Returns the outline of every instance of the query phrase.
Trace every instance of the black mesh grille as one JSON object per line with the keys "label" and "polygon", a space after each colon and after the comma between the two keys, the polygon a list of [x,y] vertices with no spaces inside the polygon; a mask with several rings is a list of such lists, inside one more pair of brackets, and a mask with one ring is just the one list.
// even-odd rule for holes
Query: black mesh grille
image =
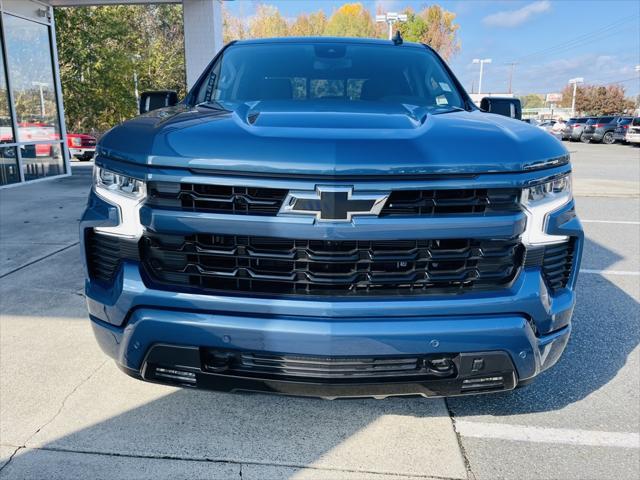
{"label": "black mesh grille", "polygon": [[90,277],[94,280],[105,282],[110,282],[115,274],[122,259],[139,260],[138,242],[107,235],[97,233],[88,229],[85,242],[86,243],[87,263]]}
{"label": "black mesh grille", "polygon": [[362,241],[296,240],[281,238],[200,234],[185,237],[170,235],[147,235],[142,242],[143,260],[148,272],[157,282],[200,289],[285,294],[311,294],[316,295],[389,293],[400,291],[408,293],[457,292],[476,287],[496,288],[509,282],[515,276],[522,260],[521,246],[518,240],[476,240],[470,239],[424,240]]}
{"label": "black mesh grille", "polygon": [[[161,182],[150,182],[148,188],[148,196],[147,205],[181,210],[244,215],[257,215],[276,216],[288,192],[284,189],[265,188]],[[519,209],[520,189],[452,189],[450,190],[398,190],[392,192],[380,215],[385,216],[399,216],[404,215],[427,216],[455,214],[479,214],[512,212]]]}
{"label": "black mesh grille", "polygon": [[276,216],[288,191],[280,189],[197,184],[158,182],[149,184],[147,205],[193,211],[242,215],[265,215]]}
{"label": "black mesh grille", "polygon": [[481,214],[493,212],[505,212],[518,210],[520,189],[456,189],[454,190],[419,190],[393,191],[380,216],[399,215],[411,215],[426,216],[456,214]]}
{"label": "black mesh grille", "polygon": [[574,257],[574,246],[575,242],[573,239],[564,243],[547,246],[544,249],[544,256],[542,268],[544,278],[550,289],[554,290],[566,287],[570,277],[572,269]]}
{"label": "black mesh grille", "polygon": [[435,357],[406,356],[376,357],[325,357],[302,355],[261,353],[238,351],[202,349],[202,361],[204,369],[218,374],[237,375],[262,378],[289,379],[297,381],[328,382],[355,381],[374,378],[378,381],[390,380],[395,382],[399,377],[416,379],[423,378],[453,378],[457,373],[454,361],[450,358],[441,356]]}

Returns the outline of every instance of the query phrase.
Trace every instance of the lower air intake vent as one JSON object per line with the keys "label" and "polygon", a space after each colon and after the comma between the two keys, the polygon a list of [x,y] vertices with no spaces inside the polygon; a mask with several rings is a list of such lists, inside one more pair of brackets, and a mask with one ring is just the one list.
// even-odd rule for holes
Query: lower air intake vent
{"label": "lower air intake vent", "polygon": [[556,290],[567,286],[571,274],[574,257],[574,246],[575,242],[573,239],[568,242],[546,246],[544,249],[544,255],[542,267],[544,279],[551,290]]}
{"label": "lower air intake vent", "polygon": [[106,283],[112,280],[119,267],[121,260],[126,259],[136,260],[139,259],[138,242],[125,239],[113,236],[96,233],[92,230],[88,230],[86,240],[87,263],[90,277],[94,280],[102,281]]}

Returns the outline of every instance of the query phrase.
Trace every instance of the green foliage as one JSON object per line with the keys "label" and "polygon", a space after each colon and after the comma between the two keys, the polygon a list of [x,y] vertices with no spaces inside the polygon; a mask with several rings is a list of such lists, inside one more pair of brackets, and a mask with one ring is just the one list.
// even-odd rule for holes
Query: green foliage
{"label": "green foliage", "polygon": [[537,94],[530,94],[521,96],[522,108],[543,108],[545,105],[544,96]]}
{"label": "green foliage", "polygon": [[[600,85],[579,85],[576,90],[576,102],[575,107],[577,112],[584,115],[606,115],[624,113],[632,113],[634,106],[633,100],[625,98],[625,91],[624,87],[618,84],[604,86]],[[573,85],[567,85],[563,91],[563,100],[560,106],[567,107],[571,107],[573,92]]]}
{"label": "green foliage", "polygon": [[308,15],[304,14],[300,14],[290,26],[289,33],[292,36],[322,36],[326,28],[327,20],[325,14],[321,11],[316,12]]}
{"label": "green foliage", "polygon": [[416,13],[411,9],[407,9],[403,12],[407,15],[407,21],[397,25],[398,29],[406,41],[418,42],[427,44],[436,50],[444,59],[448,59],[460,50],[460,43],[456,37],[459,26],[454,23],[456,15],[443,9],[438,5],[431,5],[420,12]]}
{"label": "green foliage", "polygon": [[275,6],[267,5],[259,5],[257,8],[256,13],[251,19],[249,23],[249,34],[251,38],[278,37],[283,37],[288,35],[288,25],[286,21]]}
{"label": "green foliage", "polygon": [[172,5],[142,6],[119,6],[56,8],[57,40],[67,128],[69,132],[102,132],[137,113],[137,106],[134,94],[134,69],[138,75],[139,91],[158,89],[176,89],[181,96],[185,93],[184,48],[181,7]]}
{"label": "green foliage", "polygon": [[329,36],[352,37],[373,37],[375,33],[374,23],[368,10],[360,3],[349,3],[343,5],[334,12],[327,23],[325,30],[325,34]]}

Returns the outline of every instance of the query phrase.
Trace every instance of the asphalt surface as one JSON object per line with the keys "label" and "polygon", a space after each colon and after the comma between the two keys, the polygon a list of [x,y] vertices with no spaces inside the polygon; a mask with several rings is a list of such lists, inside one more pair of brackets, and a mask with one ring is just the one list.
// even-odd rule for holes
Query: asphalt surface
{"label": "asphalt surface", "polygon": [[143,383],[123,375],[100,351],[93,338],[83,302],[83,276],[77,239],[77,224],[90,183],[90,164],[74,164],[74,176],[0,191],[0,478],[100,478],[379,479],[623,479],[640,477],[640,308],[640,147],[572,144],[577,207],[588,237],[580,278],[572,337],[561,362],[531,385],[508,393],[450,399],[397,398],[329,401],[251,394],[224,394],[194,391]]}

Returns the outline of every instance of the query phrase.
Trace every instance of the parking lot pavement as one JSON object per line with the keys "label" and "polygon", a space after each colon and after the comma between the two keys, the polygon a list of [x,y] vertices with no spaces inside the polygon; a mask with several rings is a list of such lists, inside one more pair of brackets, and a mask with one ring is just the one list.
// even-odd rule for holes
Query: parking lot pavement
{"label": "parking lot pavement", "polygon": [[73,177],[0,191],[0,478],[111,478],[374,479],[410,479],[637,478],[640,473],[640,318],[638,306],[640,299],[640,198],[630,185],[640,174],[640,149],[626,146],[572,144],[578,212],[583,220],[587,237],[571,341],[560,363],[529,386],[509,393],[450,399],[397,398],[329,401],[253,394],[226,394],[186,390],[139,382],[124,375],[100,351],[93,338],[82,299],[82,276],[76,226],[89,186],[89,165],[75,165]]}

